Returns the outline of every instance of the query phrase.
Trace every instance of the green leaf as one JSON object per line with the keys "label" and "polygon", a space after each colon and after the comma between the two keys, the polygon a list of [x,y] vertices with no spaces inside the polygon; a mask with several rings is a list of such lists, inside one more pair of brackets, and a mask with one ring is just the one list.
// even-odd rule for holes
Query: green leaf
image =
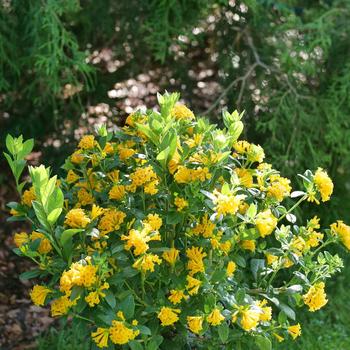
{"label": "green leaf", "polygon": [[62,234],[60,238],[61,245],[64,247],[71,238],[76,234],[85,230],[81,229],[66,229]]}
{"label": "green leaf", "polygon": [[112,309],[114,309],[116,306],[116,300],[115,296],[111,290],[106,290],[108,291],[104,291],[105,295],[105,299]]}
{"label": "green leaf", "polygon": [[41,204],[37,201],[32,201],[32,205],[34,209],[36,216],[39,221],[43,226],[45,228],[48,230],[50,229],[47,219],[46,213],[45,212]]}
{"label": "green leaf", "polygon": [[153,337],[152,338],[149,342],[146,347],[146,350],[158,350],[160,345],[161,345],[164,339],[161,335],[157,335]]}
{"label": "green leaf", "polygon": [[297,319],[296,318],[296,315],[294,310],[290,307],[287,305],[283,303],[280,303],[279,306],[280,309],[285,313],[287,317],[293,320]]}
{"label": "green leaf", "polygon": [[150,329],[151,328],[149,328],[146,326],[142,325],[138,325],[137,327],[141,334],[147,335],[151,335],[152,333]]}
{"label": "green leaf", "polygon": [[9,133],[6,137],[5,141],[6,145],[6,147],[11,154],[13,155],[17,152],[15,152],[14,139]]}
{"label": "green leaf", "polygon": [[135,304],[133,295],[129,294],[119,305],[120,310],[121,310],[126,318],[126,319],[130,319],[134,317],[135,308]]}
{"label": "green leaf", "polygon": [[22,280],[28,280],[36,277],[40,275],[42,271],[38,269],[34,269],[34,270],[27,271],[20,274],[19,277]]}
{"label": "green leaf", "polygon": [[270,339],[267,338],[261,335],[257,335],[255,338],[255,342],[257,346],[258,346],[260,350],[272,350],[272,345]]}
{"label": "green leaf", "polygon": [[258,272],[262,271],[265,267],[265,259],[252,259],[250,263],[251,266],[251,270],[255,280],[257,280]]}
{"label": "green leaf", "polygon": [[227,323],[225,321],[218,326],[218,332],[220,340],[224,343],[227,341],[229,334],[229,328]]}
{"label": "green leaf", "polygon": [[62,211],[62,208],[57,208],[50,212],[47,218],[48,222],[52,225],[56,222]]}
{"label": "green leaf", "polygon": [[131,350],[143,350],[144,348],[138,341],[134,340],[131,341],[127,344],[130,346]]}
{"label": "green leaf", "polygon": [[19,152],[18,153],[18,158],[20,159],[24,158],[32,152],[34,145],[34,141],[33,139],[29,139],[25,141],[22,146],[22,150]]}

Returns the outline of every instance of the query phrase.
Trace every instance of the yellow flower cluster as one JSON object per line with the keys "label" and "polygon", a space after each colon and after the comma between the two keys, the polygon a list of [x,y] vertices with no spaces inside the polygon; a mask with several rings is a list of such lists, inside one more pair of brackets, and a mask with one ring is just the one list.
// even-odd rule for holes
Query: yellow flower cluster
{"label": "yellow flower cluster", "polygon": [[185,166],[179,165],[176,172],[174,175],[174,178],[176,182],[180,184],[184,184],[197,181],[203,182],[211,178],[211,173],[210,175],[209,170],[207,167],[201,168],[203,167],[199,167],[195,169],[190,169]]}
{"label": "yellow flower cluster", "polygon": [[309,291],[303,296],[304,303],[308,306],[310,311],[313,312],[320,309],[321,308],[325,305],[326,305],[328,301],[326,297],[326,294],[324,290],[325,286],[324,282],[319,282],[310,287]]}

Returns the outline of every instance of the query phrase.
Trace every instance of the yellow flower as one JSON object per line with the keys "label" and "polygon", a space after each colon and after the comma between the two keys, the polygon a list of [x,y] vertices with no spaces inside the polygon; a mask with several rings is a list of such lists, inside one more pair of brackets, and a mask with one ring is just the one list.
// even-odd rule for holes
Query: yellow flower
{"label": "yellow flower", "polygon": [[253,186],[253,177],[251,171],[247,169],[241,168],[237,168],[234,170],[238,177],[241,185],[249,188]]}
{"label": "yellow flower", "polygon": [[84,156],[81,152],[81,150],[79,150],[75,151],[71,156],[70,159],[72,163],[77,164],[81,164],[84,160]]}
{"label": "yellow flower", "polygon": [[40,239],[40,243],[38,248],[38,252],[42,254],[46,254],[50,252],[52,249],[52,247],[50,241],[46,238],[44,234],[37,232],[33,231],[30,237],[32,241],[37,240],[35,239]]}
{"label": "yellow flower", "polygon": [[180,314],[181,310],[179,309],[175,309],[167,307],[162,307],[159,313],[158,314],[158,318],[160,319],[162,327],[163,326],[168,326],[173,324],[179,320],[178,314]]}
{"label": "yellow flower", "polygon": [[233,147],[234,147],[235,151],[240,154],[243,155],[247,153],[250,147],[250,143],[244,140],[242,140],[237,142],[236,142]]}
{"label": "yellow flower", "polygon": [[262,238],[263,237],[264,237],[271,234],[276,227],[278,222],[277,219],[272,213],[270,209],[266,210],[258,213],[256,217],[255,222],[257,228]]}
{"label": "yellow flower", "polygon": [[175,264],[179,254],[179,250],[178,250],[174,248],[171,248],[167,251],[163,252],[162,258],[166,261],[171,265],[173,265]]}
{"label": "yellow flower", "polygon": [[220,325],[225,318],[221,313],[219,309],[217,308],[216,308],[206,317],[207,322],[213,326],[215,326]]}
{"label": "yellow flower", "polygon": [[94,220],[99,217],[99,216],[103,214],[104,210],[104,209],[94,204],[93,205],[91,210],[91,214],[90,215],[92,220]]}
{"label": "yellow flower", "polygon": [[157,230],[154,234],[151,230],[150,232],[149,226],[145,226],[141,231],[139,230],[133,229],[129,231],[128,235],[122,235],[120,240],[127,241],[124,247],[127,250],[134,249],[133,253],[137,256],[145,253],[149,248],[148,242],[156,240],[162,240]]}
{"label": "yellow flower", "polygon": [[275,198],[278,202],[281,202],[284,198],[289,196],[292,189],[290,185],[290,180],[279,175],[275,174],[274,174],[270,176],[270,184],[268,188],[267,189],[267,196]]}
{"label": "yellow flower", "polygon": [[95,144],[95,139],[93,135],[85,135],[87,136],[83,136],[78,145],[79,148],[81,149],[88,150],[93,148]]}
{"label": "yellow flower", "polygon": [[102,291],[109,288],[109,285],[106,281],[104,284],[95,291],[91,292],[85,297],[85,301],[89,304],[90,307],[94,307],[94,306],[99,304],[100,302],[100,297],[104,298],[107,295]]}
{"label": "yellow flower", "polygon": [[272,317],[272,308],[268,306],[266,306],[267,302],[267,300],[262,300],[257,303],[258,307],[262,310],[262,313],[260,313],[260,321],[270,321]]}
{"label": "yellow flower", "polygon": [[76,302],[72,302],[67,295],[64,295],[64,296],[57,298],[59,299],[54,300],[51,306],[51,313],[52,317],[65,315],[69,311],[70,307],[74,305],[75,303]]}
{"label": "yellow flower", "polygon": [[32,200],[33,202],[36,198],[35,194],[34,189],[32,186],[29,190],[25,190],[22,196],[22,201],[21,199],[22,204],[27,205],[25,206],[31,207],[32,205]]}
{"label": "yellow flower", "polygon": [[226,274],[228,277],[232,277],[236,269],[236,263],[233,261],[229,261],[226,269]]}
{"label": "yellow flower", "polygon": [[186,254],[189,259],[187,266],[188,270],[190,270],[190,275],[194,275],[196,273],[200,272],[204,272],[204,267],[203,258],[207,256],[208,255],[204,252],[202,247],[191,247],[193,248],[189,248],[186,250]]}
{"label": "yellow flower", "polygon": [[171,111],[171,116],[178,120],[183,119],[187,119],[191,120],[195,118],[195,117],[192,111],[184,105],[182,104],[178,104],[174,106]]}
{"label": "yellow flower", "polygon": [[333,234],[337,234],[344,245],[349,251],[350,249],[350,226],[346,225],[343,221],[339,220],[337,222],[330,225],[331,229]]}
{"label": "yellow flower", "polygon": [[203,325],[203,316],[187,316],[187,323],[188,327],[191,331],[192,332],[196,334],[199,334],[203,328],[202,323]]}
{"label": "yellow flower", "polygon": [[128,343],[131,340],[135,339],[135,338],[139,333],[139,331],[135,331],[125,326],[123,322],[115,320],[112,320],[112,325],[109,329],[110,339],[114,344],[118,344],[120,345]]}
{"label": "yellow flower", "polygon": [[108,328],[104,328],[98,327],[96,331],[91,333],[91,337],[96,344],[99,348],[103,348],[108,346],[109,333],[109,329]]}
{"label": "yellow flower", "polygon": [[232,193],[227,194],[223,194],[219,192],[215,189],[213,194],[214,194],[216,198],[217,199],[213,200],[214,204],[216,204],[215,211],[220,215],[224,215],[224,216],[228,214],[233,215],[237,212],[241,203],[241,201],[246,197],[243,195],[235,195]]}
{"label": "yellow flower", "polygon": [[126,214],[113,208],[105,209],[102,217],[99,223],[98,228],[102,237],[111,232],[119,230],[121,225],[124,221]]}
{"label": "yellow flower", "polygon": [[195,169],[190,169],[184,166],[179,165],[176,172],[174,178],[177,183],[188,183],[198,181],[203,182],[206,180],[211,178],[211,173],[210,175],[209,170],[207,167],[201,168],[203,167],[199,167]]}
{"label": "yellow flower", "polygon": [[242,310],[241,315],[241,325],[242,327],[245,331],[249,331],[255,328],[258,324],[260,320],[260,314],[257,310],[250,308]]}
{"label": "yellow flower", "polygon": [[124,161],[128,159],[133,156],[136,152],[134,149],[127,147],[126,147],[122,145],[118,145],[117,147],[118,151],[118,154],[121,161]]}
{"label": "yellow flower", "polygon": [[109,192],[109,198],[112,199],[117,200],[121,200],[125,195],[125,186],[123,185],[114,185],[110,191]]}
{"label": "yellow flower", "polygon": [[90,220],[86,215],[83,209],[77,208],[79,209],[71,209],[66,215],[65,224],[70,227],[75,228],[85,228],[90,222]]}
{"label": "yellow flower", "polygon": [[153,231],[156,231],[160,229],[163,223],[161,217],[157,214],[148,214],[146,220],[143,221],[144,223],[149,225]]}
{"label": "yellow flower", "polygon": [[275,262],[278,261],[278,256],[273,255],[268,253],[265,254],[267,260],[267,264],[270,265],[271,265]]}
{"label": "yellow flower", "polygon": [[298,324],[291,326],[288,327],[288,333],[292,336],[293,340],[294,340],[301,335],[301,327],[299,323]]}
{"label": "yellow flower", "polygon": [[69,170],[66,177],[66,181],[69,183],[67,184],[71,184],[75,182],[80,179],[79,175],[76,174],[73,170]]}
{"label": "yellow flower", "polygon": [[[313,177],[313,181],[317,189],[321,196],[322,201],[324,202],[329,200],[331,195],[333,192],[334,185],[331,179],[328,175],[322,168],[318,168],[315,173]],[[313,202],[319,203],[315,196],[316,194],[313,188],[311,188],[308,192],[308,201]]]}
{"label": "yellow flower", "polygon": [[108,173],[107,172],[107,176],[113,183],[117,183],[119,180],[119,174],[120,174],[119,170],[114,170],[112,171]]}
{"label": "yellow flower", "polygon": [[276,339],[279,343],[284,341],[284,338],[278,334],[276,333],[272,333],[272,334]]}
{"label": "yellow flower", "polygon": [[324,282],[319,282],[310,287],[309,291],[304,295],[303,296],[304,303],[309,306],[309,311],[313,312],[320,309],[321,308],[325,305],[326,305],[328,301],[326,298],[327,296],[324,290],[325,286]]}
{"label": "yellow flower", "polygon": [[35,285],[31,291],[30,294],[31,299],[35,305],[39,306],[43,306],[45,302],[46,297],[50,292],[51,294],[51,289],[48,288],[43,286],[37,285]]}
{"label": "yellow flower", "polygon": [[135,268],[144,272],[150,271],[153,272],[154,270],[155,264],[156,264],[160,265],[162,260],[156,255],[154,254],[145,254],[135,262],[132,266]]}
{"label": "yellow flower", "polygon": [[199,288],[201,286],[202,282],[199,280],[189,275],[188,275],[186,279],[187,279],[187,283],[186,288],[189,294],[189,295],[193,295],[198,294]]}
{"label": "yellow flower", "polygon": [[248,250],[252,252],[254,252],[256,248],[256,245],[254,240],[242,240],[240,243],[241,247],[246,250]]}
{"label": "yellow flower", "polygon": [[78,198],[78,202],[83,206],[89,205],[94,203],[94,198],[85,188],[81,188],[78,192],[77,194]]}
{"label": "yellow flower", "polygon": [[247,160],[251,162],[257,162],[262,163],[265,157],[264,151],[262,147],[259,145],[257,145],[251,144],[247,153]]}
{"label": "yellow flower", "polygon": [[25,232],[19,232],[21,233],[16,233],[14,236],[14,242],[17,247],[21,247],[21,246],[29,241],[29,235]]}
{"label": "yellow flower", "polygon": [[178,197],[176,197],[174,201],[175,206],[177,207],[177,211],[181,211],[185,208],[188,207],[188,200],[187,202],[184,198]]}
{"label": "yellow flower", "polygon": [[182,299],[188,299],[188,296],[185,295],[183,290],[171,290],[170,292],[170,296],[168,298],[171,303],[175,305],[181,303]]}
{"label": "yellow flower", "polygon": [[209,238],[213,236],[213,232],[215,228],[216,225],[209,219],[208,214],[206,214],[202,217],[201,222],[202,223],[198,223],[195,228],[194,227],[192,231],[195,235],[199,235],[199,234],[203,235],[204,238]]}

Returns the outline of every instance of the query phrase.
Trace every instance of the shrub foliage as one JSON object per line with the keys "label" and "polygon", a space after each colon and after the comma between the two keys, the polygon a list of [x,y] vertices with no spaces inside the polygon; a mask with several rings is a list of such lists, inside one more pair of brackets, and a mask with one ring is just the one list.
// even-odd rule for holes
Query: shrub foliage
{"label": "shrub foliage", "polygon": [[[258,346],[261,350],[271,349],[273,339],[280,341],[287,337],[297,338],[302,331],[297,319],[299,309],[306,306],[312,313],[327,304],[325,281],[342,268],[342,259],[324,249],[330,244],[339,242],[350,249],[350,227],[339,221],[322,231],[317,216],[300,225],[293,212],[303,201],[318,203],[328,201],[333,191],[333,183],[324,170],[306,171],[301,177],[305,188],[293,192],[289,181],[264,161],[265,155],[261,146],[238,139],[243,130],[240,113],[223,111],[225,127],[221,129],[202,118],[196,118],[193,112],[184,105],[177,103],[179,94],[158,95],[160,111],[135,112],[127,118],[126,127],[110,133],[104,126],[97,129],[97,134],[84,136],[73,153],[65,162],[66,177],[59,179],[43,166],[29,168],[31,183],[19,181],[25,165],[25,157],[32,149],[34,142],[8,136],[6,157],[14,174],[21,197],[21,203],[9,203],[13,220],[28,220],[32,226],[32,233],[15,233],[15,254],[35,261],[37,268],[22,274],[21,278],[37,278],[40,282],[31,289],[31,298],[36,305],[51,305],[52,317],[72,317],[74,321],[89,330],[95,347],[135,349],[182,348],[210,349]],[[289,196],[296,203],[288,209],[282,202]]]}

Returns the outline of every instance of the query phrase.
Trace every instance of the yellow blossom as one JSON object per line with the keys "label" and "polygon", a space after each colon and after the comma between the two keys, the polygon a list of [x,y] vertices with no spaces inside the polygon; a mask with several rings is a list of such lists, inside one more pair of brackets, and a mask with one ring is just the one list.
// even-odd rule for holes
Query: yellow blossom
{"label": "yellow blossom", "polygon": [[34,231],[33,231],[30,237],[32,241],[37,240],[35,239],[40,239],[40,243],[38,248],[38,252],[42,254],[46,254],[50,252],[52,249],[52,247],[50,241],[46,238],[44,234]]}
{"label": "yellow blossom", "polygon": [[232,277],[236,269],[236,263],[233,261],[229,261],[227,265],[226,271],[226,275],[229,277]]}
{"label": "yellow blossom", "polygon": [[51,294],[51,289],[48,288],[43,286],[37,285],[35,285],[31,291],[30,294],[31,299],[35,305],[39,306],[43,306],[45,302],[46,297],[50,292]]}
{"label": "yellow blossom", "polygon": [[280,203],[284,198],[289,196],[292,189],[290,185],[290,180],[279,175],[275,174],[274,174],[270,176],[270,184],[268,188],[267,189],[267,193],[268,197],[272,197],[276,199]]}
{"label": "yellow blossom", "polygon": [[83,206],[89,205],[94,203],[94,198],[85,188],[81,188],[78,192],[77,194],[78,198],[78,202]]}
{"label": "yellow blossom", "polygon": [[204,238],[208,238],[212,237],[213,233],[214,230],[216,225],[209,219],[208,214],[205,214],[202,218],[200,223],[197,224],[195,228],[194,227],[192,231],[195,235],[199,235],[199,234],[203,235]]}
{"label": "yellow blossom", "polygon": [[117,210],[113,208],[109,208],[109,209],[104,210],[103,216],[101,218],[99,223],[98,228],[100,231],[101,236],[104,236],[110,232],[119,230],[121,225],[124,221],[126,215],[124,212]]}
{"label": "yellow blossom", "polygon": [[135,331],[125,326],[123,322],[115,320],[112,320],[112,325],[109,329],[110,340],[115,344],[121,345],[127,343],[131,340],[135,339],[135,338],[139,333],[139,331]]}
{"label": "yellow blossom", "polygon": [[252,308],[248,308],[241,311],[241,324],[242,328],[246,331],[249,331],[253,329],[258,325],[260,318],[260,312]]}
{"label": "yellow blossom", "polygon": [[163,223],[161,217],[157,214],[148,214],[146,220],[142,221],[146,224],[150,225],[151,229],[154,231],[156,231],[160,229]]}
{"label": "yellow blossom", "polygon": [[276,339],[279,343],[284,341],[284,338],[278,334],[276,333],[272,333],[272,334]]}
{"label": "yellow blossom", "polygon": [[109,329],[108,328],[104,328],[98,327],[96,331],[91,333],[91,337],[96,344],[99,348],[103,348],[108,346],[109,333]]}
{"label": "yellow blossom", "polygon": [[186,289],[188,290],[188,294],[191,295],[199,294],[198,293],[200,285],[201,287],[202,282],[199,280],[189,275],[187,277],[187,282]]}
{"label": "yellow blossom", "polygon": [[256,217],[255,222],[257,228],[262,238],[263,237],[264,237],[271,234],[276,227],[278,222],[277,219],[272,213],[270,209],[266,210],[258,213]]}
{"label": "yellow blossom", "polygon": [[267,264],[270,265],[271,265],[275,262],[278,261],[278,256],[273,255],[268,253],[265,254],[267,260]]}
{"label": "yellow blossom", "polygon": [[123,185],[114,185],[110,191],[109,192],[109,197],[110,199],[119,200],[123,199],[123,198],[125,195],[125,186]]}
{"label": "yellow blossom", "polygon": [[182,104],[177,104],[172,108],[171,113],[172,117],[173,117],[178,120],[183,119],[187,119],[191,120],[195,118],[195,117],[192,111],[184,105]]}
{"label": "yellow blossom", "polygon": [[65,296],[60,297],[57,299],[55,299],[51,305],[51,313],[52,317],[65,315],[69,311],[70,307],[74,305],[75,303],[76,302],[72,302],[67,295],[63,295]]}
{"label": "yellow blossom", "polygon": [[153,254],[145,254],[140,258],[132,265],[133,267],[144,272],[151,271],[149,272],[153,272],[156,264],[160,265],[161,264],[161,260],[157,255]]}
{"label": "yellow blossom", "polygon": [[94,204],[93,205],[91,211],[91,215],[90,215],[92,220],[94,220],[99,217],[99,216],[103,214],[104,210],[104,209]]}
{"label": "yellow blossom", "polygon": [[170,296],[168,298],[171,303],[175,305],[181,303],[182,299],[186,299],[189,297],[185,295],[183,290],[171,290],[170,292]]}
{"label": "yellow blossom", "polygon": [[179,250],[178,250],[174,248],[170,248],[170,249],[164,252],[163,253],[162,258],[166,261],[171,265],[173,265],[175,264],[179,254]]}
{"label": "yellow blossom", "polygon": [[14,236],[14,242],[17,247],[21,247],[21,246],[29,241],[29,235],[25,232],[19,232],[21,233],[16,233]]}
{"label": "yellow blossom", "polygon": [[32,205],[32,201],[34,201],[36,199],[35,192],[33,187],[32,186],[29,190],[25,190],[22,196],[22,204],[27,205],[25,206],[31,207]]}
{"label": "yellow blossom", "polygon": [[240,243],[241,247],[246,250],[251,250],[249,251],[254,252],[256,248],[256,245],[254,240],[242,240]]}
{"label": "yellow blossom", "polygon": [[327,296],[324,290],[325,286],[324,282],[319,282],[310,287],[309,291],[304,295],[303,296],[304,303],[309,306],[309,311],[313,312],[320,309],[321,308],[325,305],[326,305],[328,301],[326,298]]}
{"label": "yellow blossom", "polygon": [[76,174],[73,170],[69,170],[66,177],[66,181],[69,183],[67,184],[71,184],[75,182],[80,179],[79,175]]}
{"label": "yellow blossom", "polygon": [[189,248],[186,250],[186,254],[189,259],[187,266],[188,270],[190,270],[190,275],[194,275],[196,273],[200,272],[204,272],[204,267],[203,258],[207,256],[208,255],[204,252],[202,247],[191,247],[193,248]]}
{"label": "yellow blossom", "polygon": [[80,149],[89,150],[93,148],[95,144],[95,139],[93,135],[85,135],[87,136],[83,136],[78,145],[78,146]]}
{"label": "yellow blossom", "polygon": [[187,316],[187,323],[188,327],[193,333],[198,334],[202,331],[203,327],[203,316]]}
{"label": "yellow blossom", "polygon": [[77,164],[81,164],[84,160],[84,156],[81,152],[81,150],[79,150],[75,151],[71,156],[70,159],[72,163]]}
{"label": "yellow blossom", "polygon": [[267,300],[262,300],[257,303],[258,307],[260,307],[261,311],[262,311],[260,314],[260,321],[270,321],[272,317],[272,309],[270,306],[266,306],[267,304]]}
{"label": "yellow blossom", "polygon": [[167,307],[162,307],[159,313],[158,314],[158,318],[160,319],[162,327],[163,326],[168,326],[173,324],[179,320],[178,314],[180,314],[180,309],[176,309]]}
{"label": "yellow blossom", "polygon": [[220,325],[225,318],[221,313],[219,309],[217,308],[215,308],[207,317],[206,319],[209,324],[213,326],[215,326]]}
{"label": "yellow blossom", "polygon": [[226,214],[234,215],[238,211],[241,201],[246,197],[243,195],[234,195],[233,193],[225,194],[221,193],[216,190],[214,190],[214,196],[217,197],[213,201],[215,205],[216,203],[215,211],[220,215],[228,215]]}
{"label": "yellow blossom", "polygon": [[70,227],[75,228],[85,228],[90,222],[90,220],[86,215],[83,209],[77,208],[79,209],[71,209],[66,215],[65,224]]}
{"label": "yellow blossom", "polygon": [[[319,168],[318,168],[315,173],[313,179],[313,181],[317,189],[321,196],[321,200],[324,202],[329,200],[331,195],[333,192],[334,185],[331,179],[328,175],[323,169]],[[315,194],[312,189],[308,192],[308,201],[314,202],[312,201],[315,201],[318,205],[319,201],[315,198]]]}
{"label": "yellow blossom", "polygon": [[239,179],[241,185],[249,188],[253,186],[253,178],[252,173],[250,170],[242,168],[236,168],[235,171]]}
{"label": "yellow blossom", "polygon": [[175,206],[177,207],[177,211],[181,211],[185,208],[188,207],[188,201],[181,197],[176,197],[174,201]]}
{"label": "yellow blossom", "polygon": [[330,225],[331,230],[333,234],[335,234],[334,233],[338,235],[341,241],[348,250],[350,250],[350,226],[346,225],[343,221],[339,220],[337,222]]}
{"label": "yellow blossom", "polygon": [[294,340],[301,335],[301,327],[299,323],[298,324],[291,326],[288,327],[288,332],[292,337]]}

